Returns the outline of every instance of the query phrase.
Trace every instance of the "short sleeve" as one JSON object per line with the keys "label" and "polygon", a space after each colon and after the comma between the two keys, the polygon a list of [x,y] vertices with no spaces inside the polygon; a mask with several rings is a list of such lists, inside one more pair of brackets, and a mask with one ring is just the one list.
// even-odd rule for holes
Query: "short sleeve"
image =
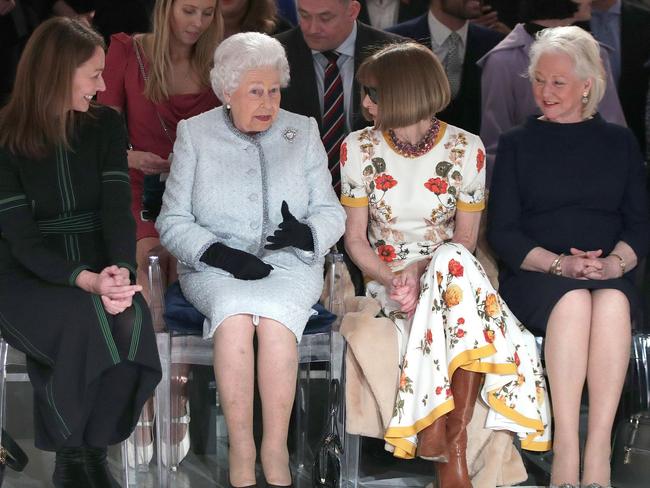
{"label": "short sleeve", "polygon": [[462,170],[462,181],[457,201],[457,209],[462,211],[473,212],[482,211],[485,207],[485,176],[486,172],[485,168],[486,158],[485,149],[481,139],[475,136],[471,136],[471,142],[468,146],[468,150]]}
{"label": "short sleeve", "polygon": [[110,106],[117,107],[124,110],[126,105],[125,90],[125,74],[129,55],[132,51],[132,37],[123,33],[111,35],[111,39],[105,62],[105,67],[103,73],[106,89],[104,92],[99,92],[97,98],[99,103]]}
{"label": "short sleeve", "polygon": [[361,152],[357,138],[358,133],[351,133],[346,138],[341,146],[340,164],[341,172],[341,195],[340,200],[342,205],[350,207],[368,207],[368,196],[365,185],[363,183],[361,168]]}

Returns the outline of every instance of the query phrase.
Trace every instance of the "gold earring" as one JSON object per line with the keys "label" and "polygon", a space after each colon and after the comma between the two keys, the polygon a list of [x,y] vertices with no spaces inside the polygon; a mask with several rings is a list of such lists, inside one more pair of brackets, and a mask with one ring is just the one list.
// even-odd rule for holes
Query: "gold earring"
{"label": "gold earring", "polygon": [[583,91],[581,102],[582,100],[582,104],[586,105],[589,101],[588,94],[589,96],[589,93],[585,91],[584,93]]}

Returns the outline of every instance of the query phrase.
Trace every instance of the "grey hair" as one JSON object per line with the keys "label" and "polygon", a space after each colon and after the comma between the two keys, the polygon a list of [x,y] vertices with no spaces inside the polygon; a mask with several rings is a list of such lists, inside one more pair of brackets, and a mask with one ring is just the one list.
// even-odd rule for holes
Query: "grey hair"
{"label": "grey hair", "polygon": [[576,76],[582,80],[591,79],[592,84],[588,97],[588,102],[583,105],[582,113],[583,119],[592,116],[597,110],[598,105],[603,97],[606,89],[606,75],[600,52],[600,46],[593,36],[578,26],[563,26],[544,29],[538,33],[530,51],[530,63],[528,69],[529,78],[534,81],[534,73],[540,57],[544,54],[551,52],[559,52],[568,55],[572,60]]}
{"label": "grey hair", "polygon": [[265,34],[255,32],[236,33],[221,42],[214,54],[214,66],[210,72],[210,80],[214,92],[220,100],[224,101],[224,94],[232,94],[238,88],[245,73],[249,70],[268,67],[277,69],[280,75],[280,84],[282,88],[288,86],[290,75],[289,65],[287,60],[285,51],[281,43],[275,39]]}

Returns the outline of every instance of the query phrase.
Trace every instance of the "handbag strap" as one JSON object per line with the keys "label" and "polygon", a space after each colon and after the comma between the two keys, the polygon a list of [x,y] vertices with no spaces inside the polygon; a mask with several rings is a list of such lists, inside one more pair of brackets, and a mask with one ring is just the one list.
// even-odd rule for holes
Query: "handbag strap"
{"label": "handbag strap", "polygon": [[[141,74],[146,84],[147,80],[147,75],[145,70],[143,61],[142,56],[140,52],[140,48],[136,39],[133,35],[132,39],[134,51],[136,56]],[[174,141],[169,132],[168,128],[158,110],[157,104],[152,102],[157,116],[164,132],[170,143],[173,145]]]}
{"label": "handbag strap", "polygon": [[2,428],[2,442],[0,448],[0,464],[5,464],[16,471],[22,471],[28,463],[28,458],[26,454],[6,431]]}

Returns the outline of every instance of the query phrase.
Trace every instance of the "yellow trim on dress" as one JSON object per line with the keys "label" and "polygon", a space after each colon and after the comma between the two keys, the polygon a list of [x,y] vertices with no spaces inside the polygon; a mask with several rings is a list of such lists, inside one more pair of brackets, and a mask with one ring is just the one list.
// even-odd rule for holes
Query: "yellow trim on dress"
{"label": "yellow trim on dress", "polygon": [[450,412],[455,407],[453,398],[449,398],[444,402],[439,405],[425,417],[416,421],[414,425],[402,427],[389,427],[386,432],[383,438],[392,445],[394,440],[399,440],[399,438],[406,437],[413,435],[423,430],[434,423],[436,419]]}
{"label": "yellow trim on dress", "polygon": [[545,430],[544,426],[539,419],[532,419],[524,416],[506,405],[504,400],[497,398],[494,391],[488,393],[488,402],[491,407],[503,416],[512,420],[518,424],[536,430],[536,432],[528,435],[521,443],[522,448],[528,450],[542,452],[552,449],[552,441],[535,441],[534,439],[543,434]]}
{"label": "yellow trim on dress", "polygon": [[[430,150],[433,150],[441,140],[445,134],[448,123],[441,121],[439,121],[439,129],[433,144]],[[382,131],[382,135],[385,141],[391,150],[397,154],[403,157],[399,152],[393,143],[387,131]],[[424,154],[417,157],[421,157],[428,153],[428,152]]]}
{"label": "yellow trim on dress", "polygon": [[340,199],[341,204],[345,206],[358,208],[363,207],[368,207],[368,197],[363,197],[355,198],[342,195]]}
{"label": "yellow trim on dress", "polygon": [[480,202],[471,203],[465,202],[459,199],[456,202],[456,206],[458,210],[469,212],[476,212],[481,211],[485,209],[485,200],[481,200]]}
{"label": "yellow trim on dress", "polygon": [[[407,459],[411,459],[415,457],[417,446],[404,438],[416,434],[432,424],[438,418],[446,414],[455,407],[452,397],[438,406],[425,417],[416,421],[413,425],[400,427],[389,427],[384,436],[384,440],[395,448],[393,455],[400,458]],[[482,371],[479,359],[488,357],[496,353],[496,347],[491,343],[480,348],[466,350],[460,353],[452,359],[449,365],[448,372],[449,378],[452,378],[454,371],[460,367],[470,371]],[[508,365],[494,365],[499,367]]]}

